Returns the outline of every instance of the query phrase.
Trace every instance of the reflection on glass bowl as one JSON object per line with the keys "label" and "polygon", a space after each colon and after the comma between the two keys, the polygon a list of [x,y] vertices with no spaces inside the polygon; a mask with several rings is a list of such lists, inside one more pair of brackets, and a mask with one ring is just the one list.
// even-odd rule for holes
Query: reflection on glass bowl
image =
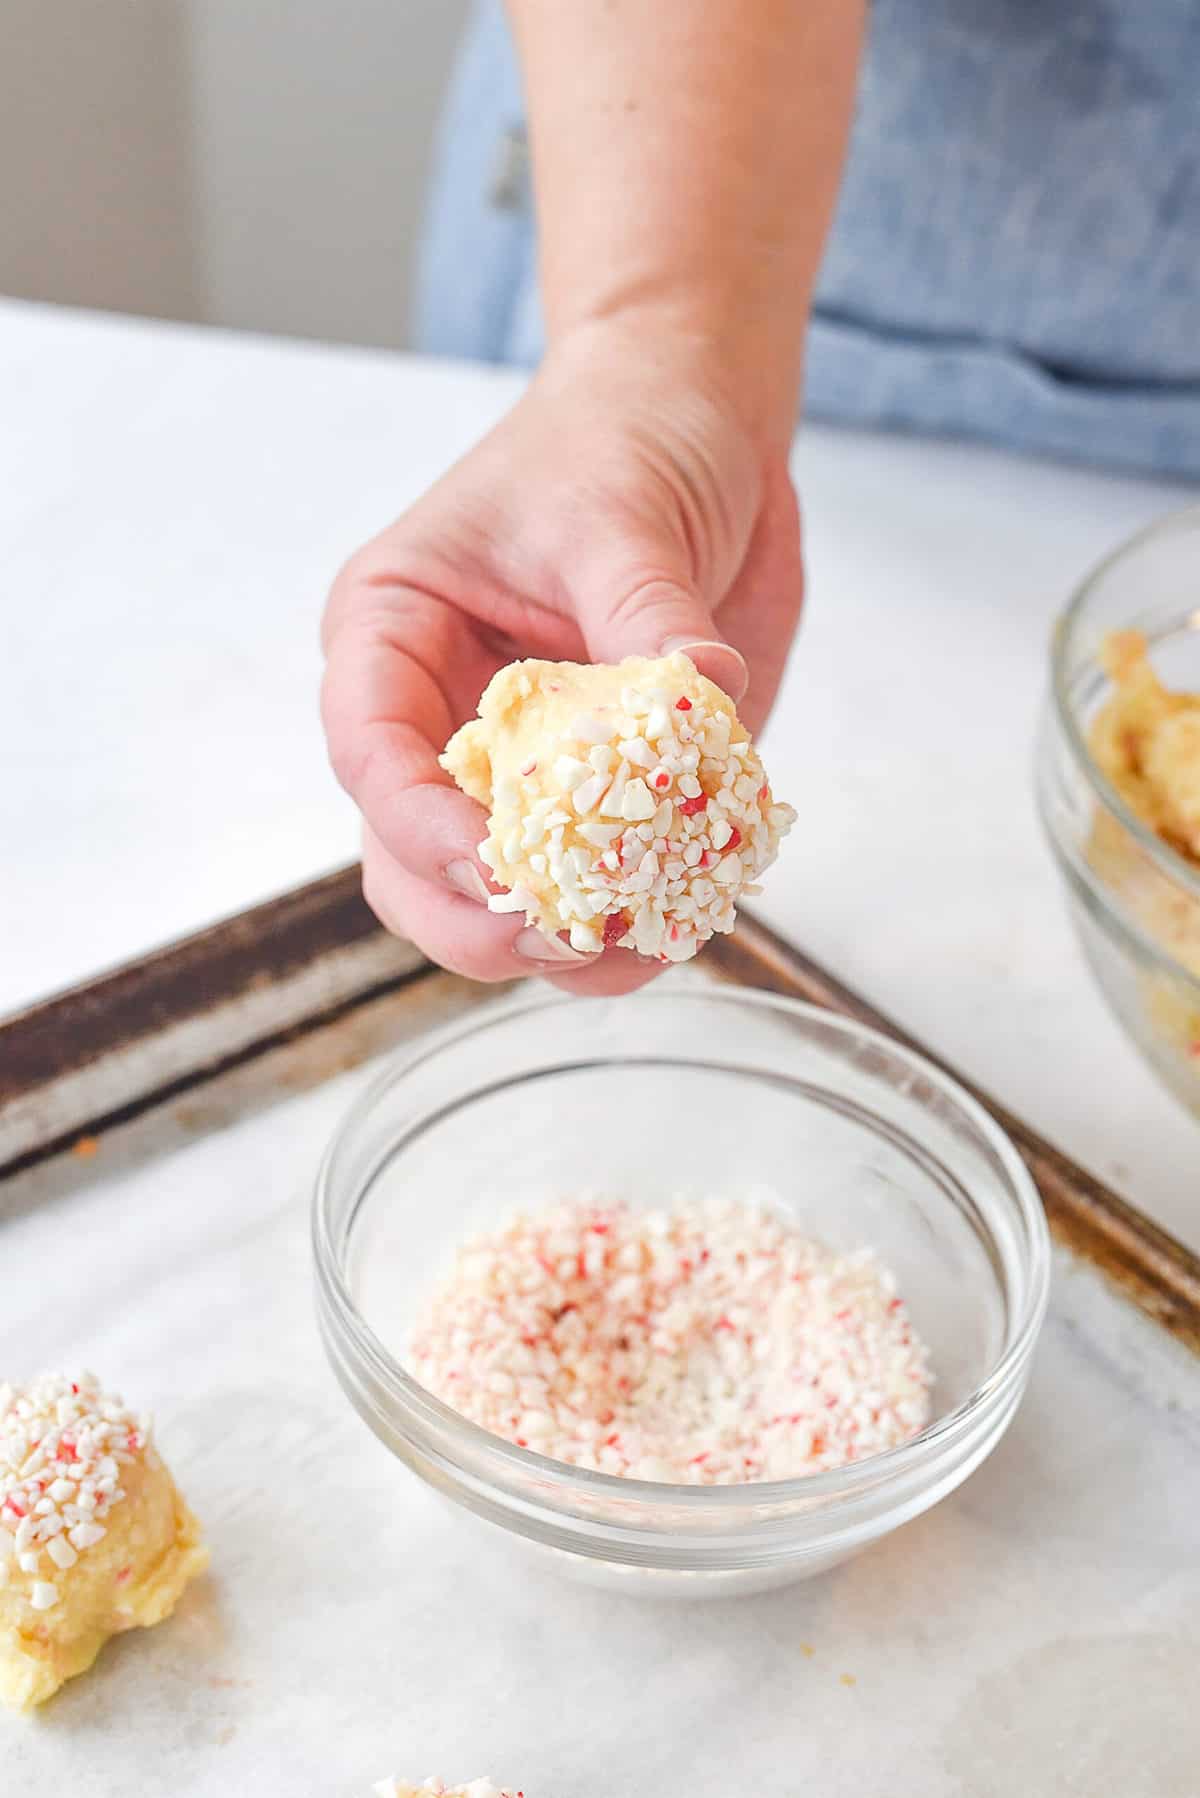
{"label": "reflection on glass bowl", "polygon": [[1037,781],[1040,811],[1066,888],[1073,921],[1091,970],[1120,1022],[1168,1088],[1200,1115],[1200,866],[1156,834],[1118,791],[1094,754],[1093,725],[1113,690],[1102,660],[1103,646],[1115,631],[1137,631],[1145,638],[1156,670],[1166,687],[1180,693],[1200,693],[1200,506],[1171,516],[1131,539],[1087,577],[1056,626],[1052,647],[1050,688],[1038,744]]}

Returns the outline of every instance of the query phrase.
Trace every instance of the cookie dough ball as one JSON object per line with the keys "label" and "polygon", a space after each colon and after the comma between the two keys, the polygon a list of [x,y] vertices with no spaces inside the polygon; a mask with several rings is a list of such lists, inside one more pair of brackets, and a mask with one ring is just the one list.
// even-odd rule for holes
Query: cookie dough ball
{"label": "cookie dough ball", "polygon": [[171,1613],[186,1584],[208,1563],[197,1526],[152,1443],[148,1420],[139,1420],[86,1374],[75,1380],[47,1375],[24,1390],[0,1384],[0,1699],[22,1710],[41,1703],[93,1662],[107,1638],[124,1630],[156,1624]]}
{"label": "cookie dough ball", "polygon": [[567,930],[572,947],[585,953],[616,945],[668,961],[686,961],[715,933],[732,931],[737,897],[753,892],[797,814],[774,800],[759,757],[728,696],[679,652],[663,659],[628,658],[617,666],[525,661],[500,669],[481,697],[478,717],[457,731],[440,759],[462,790],[489,809],[489,833],[478,853],[507,891],[489,900],[494,911],[519,912],[550,937]]}
{"label": "cookie dough ball", "polygon": [[379,1782],[372,1788],[377,1798],[523,1798],[523,1794],[499,1789],[487,1778],[478,1779],[464,1786],[449,1788],[439,1780],[431,1778],[419,1786],[397,1779],[387,1779]]}

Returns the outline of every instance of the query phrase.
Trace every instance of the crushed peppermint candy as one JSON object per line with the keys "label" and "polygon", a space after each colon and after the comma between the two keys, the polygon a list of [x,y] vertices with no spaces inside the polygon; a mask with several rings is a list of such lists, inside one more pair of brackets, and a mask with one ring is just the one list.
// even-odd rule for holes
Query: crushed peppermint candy
{"label": "crushed peppermint candy", "polygon": [[33,1578],[27,1601],[38,1612],[53,1609],[60,1597],[57,1578],[106,1536],[105,1518],[126,1496],[120,1483],[123,1469],[144,1453],[150,1439],[150,1420],[132,1415],[117,1396],[104,1393],[93,1375],[83,1373],[74,1381],[60,1375],[44,1375],[24,1389],[0,1382],[0,1584],[6,1583],[14,1567]]}
{"label": "crushed peppermint candy", "polygon": [[639,1212],[617,1202],[567,1201],[464,1243],[449,1277],[432,1296],[411,1335],[405,1364],[416,1379],[460,1414],[519,1446],[576,1466],[625,1477],[690,1484],[726,1484],[785,1478],[846,1465],[906,1441],[929,1422],[931,1374],[893,1277],[867,1249],[841,1255],[806,1237],[787,1214],[773,1205],[707,1198]]}
{"label": "crushed peppermint candy", "polygon": [[[550,936],[566,931],[571,947],[585,953],[618,946],[661,961],[687,961],[712,935],[733,930],[737,898],[755,892],[797,813],[774,800],[760,760],[729,699],[680,653],[659,661],[632,659],[620,666],[619,702],[597,703],[558,722],[537,755],[505,762],[495,754],[496,732],[512,731],[521,706],[570,689],[586,693],[588,679],[611,678],[614,670],[530,661],[502,670],[480,701],[480,715],[454,736],[441,760],[466,791],[490,805],[489,833],[478,853],[504,891],[488,898],[492,912],[520,913]],[[489,772],[485,782],[478,775],[480,759]]]}
{"label": "crushed peppermint candy", "polygon": [[481,1778],[459,1787],[447,1787],[441,1780],[430,1778],[419,1786],[392,1778],[378,1781],[372,1789],[377,1798],[524,1798],[523,1792],[497,1788],[490,1779]]}

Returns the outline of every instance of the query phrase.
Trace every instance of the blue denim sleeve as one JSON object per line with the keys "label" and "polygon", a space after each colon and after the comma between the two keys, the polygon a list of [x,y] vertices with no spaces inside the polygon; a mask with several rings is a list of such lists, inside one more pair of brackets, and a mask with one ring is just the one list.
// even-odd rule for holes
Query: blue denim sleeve
{"label": "blue denim sleeve", "polygon": [[[804,405],[811,415],[833,421],[980,438],[1022,450],[1200,479],[1200,7],[1194,0],[1147,0],[1135,7],[1094,0],[876,0],[840,206],[822,266],[808,348]],[[523,152],[523,106],[520,79],[499,0],[477,0],[443,120],[419,281],[416,336],[422,349],[531,366],[543,348],[534,229]]]}
{"label": "blue denim sleeve", "polygon": [[438,128],[433,175],[419,249],[412,330],[417,347],[425,352],[497,362],[511,361],[515,317],[522,293],[533,280],[535,236],[524,154],[524,106],[519,73],[501,6],[481,3],[474,8],[458,58]]}

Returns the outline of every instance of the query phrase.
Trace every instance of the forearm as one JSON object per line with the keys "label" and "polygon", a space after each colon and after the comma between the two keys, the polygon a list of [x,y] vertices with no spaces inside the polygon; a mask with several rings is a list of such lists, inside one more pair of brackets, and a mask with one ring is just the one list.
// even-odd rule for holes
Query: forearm
{"label": "forearm", "polygon": [[508,0],[526,80],[540,230],[542,284],[550,344],[614,321],[646,335],[649,349],[664,335],[721,365],[753,429],[772,438],[788,432],[799,381],[803,336],[820,255],[834,205],[851,113],[862,23],[860,0]]}

